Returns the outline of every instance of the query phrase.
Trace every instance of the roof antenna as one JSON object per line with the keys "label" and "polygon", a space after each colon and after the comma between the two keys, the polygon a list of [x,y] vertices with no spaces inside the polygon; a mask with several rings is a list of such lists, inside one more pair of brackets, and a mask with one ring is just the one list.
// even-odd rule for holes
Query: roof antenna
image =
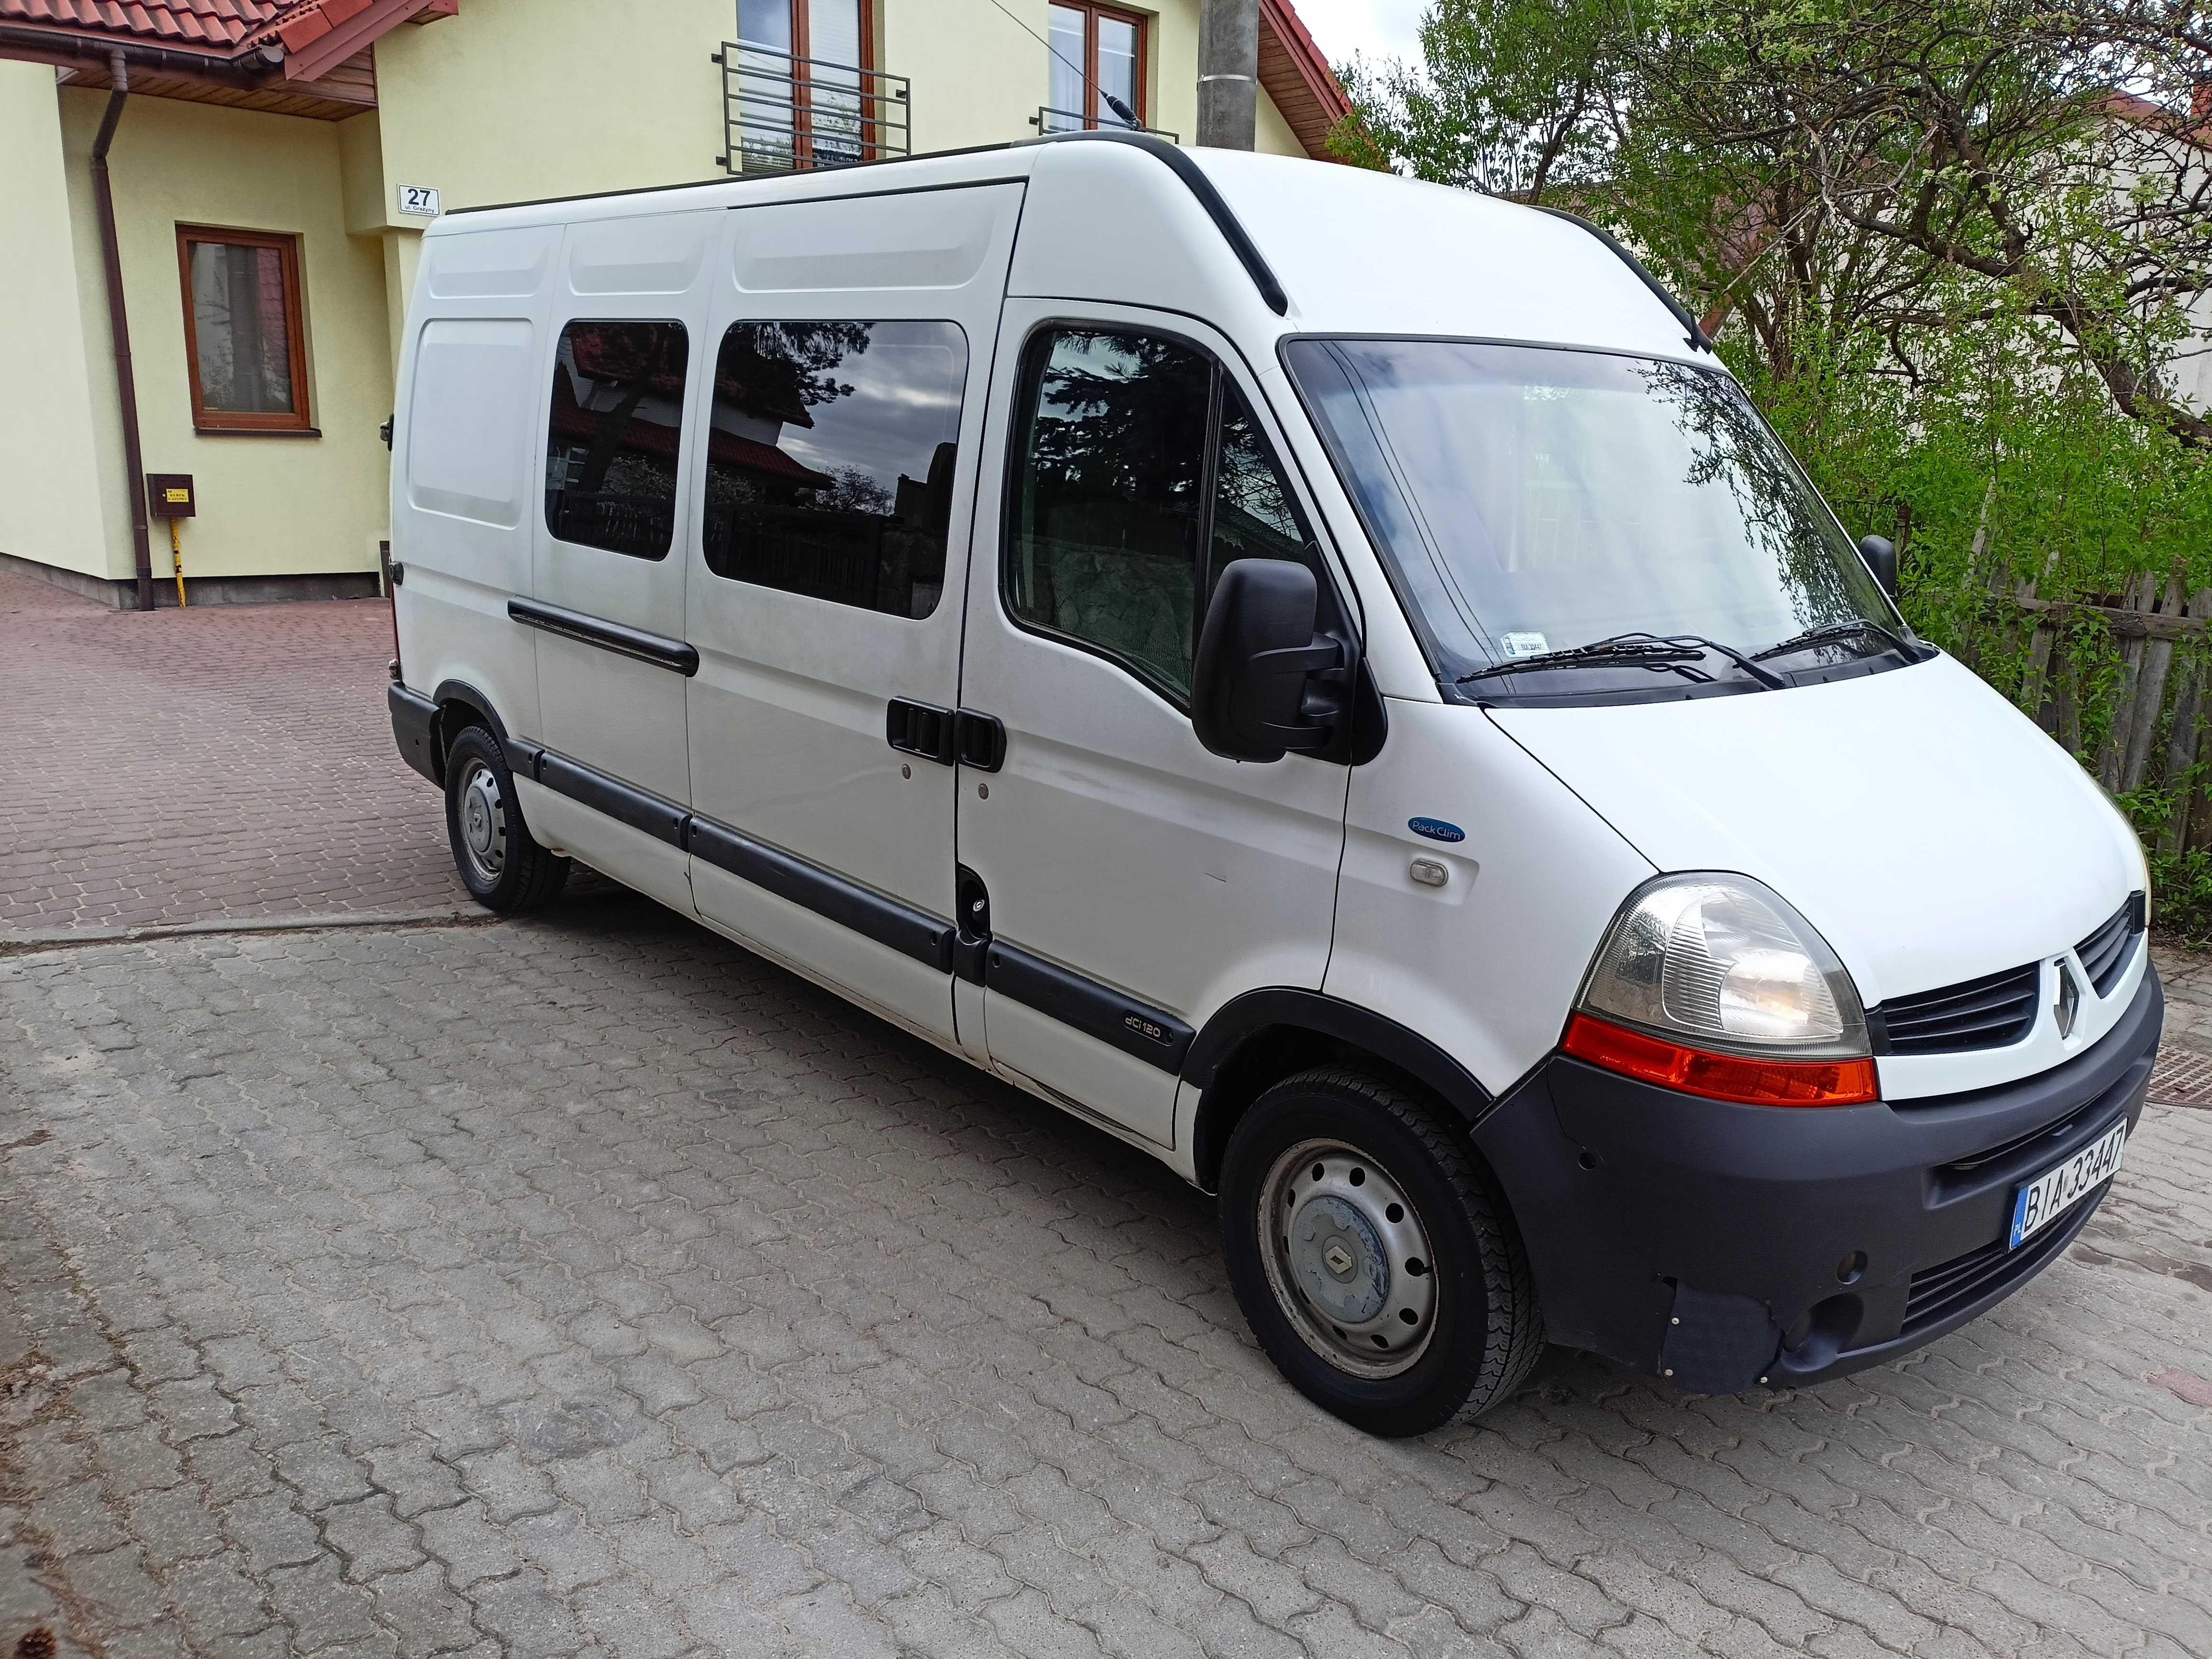
{"label": "roof antenna", "polygon": [[1131,131],[1145,131],[1138,117],[1127,105],[1102,88],[1076,64],[1061,53],[1043,36],[1038,34],[1030,25],[998,0],[990,0],[993,5],[1045,47],[1048,53],[1073,71]]}

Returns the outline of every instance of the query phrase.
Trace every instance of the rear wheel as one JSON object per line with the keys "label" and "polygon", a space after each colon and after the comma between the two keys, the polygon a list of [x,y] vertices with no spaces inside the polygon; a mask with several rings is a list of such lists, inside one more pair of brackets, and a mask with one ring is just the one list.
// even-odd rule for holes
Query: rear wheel
{"label": "rear wheel", "polygon": [[1332,1068],[1300,1073],[1268,1090],[1240,1120],[1224,1155],[1220,1210],[1231,1283],[1254,1332],[1286,1378],[1326,1410],[1370,1432],[1392,1437],[1419,1434],[1458,1417],[1471,1418],[1508,1397],[1526,1377],[1543,1348],[1542,1326],[1524,1251],[1495,1181],[1425,1100],[1358,1072]]}
{"label": "rear wheel", "polygon": [[516,800],[512,775],[498,743],[484,727],[471,725],[456,737],[446,757],[447,815],[451,848],[462,880],[476,901],[500,914],[518,915],[541,907],[559,893],[569,875],[569,860],[548,850],[532,837]]}

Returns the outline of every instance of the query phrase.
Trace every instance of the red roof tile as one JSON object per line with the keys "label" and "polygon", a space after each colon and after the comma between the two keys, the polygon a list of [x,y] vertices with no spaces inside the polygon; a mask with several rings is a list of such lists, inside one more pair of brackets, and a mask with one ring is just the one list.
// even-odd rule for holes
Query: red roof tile
{"label": "red roof tile", "polygon": [[229,55],[268,39],[283,23],[324,9],[330,0],[0,0],[0,22],[50,27],[62,33],[95,35]]}

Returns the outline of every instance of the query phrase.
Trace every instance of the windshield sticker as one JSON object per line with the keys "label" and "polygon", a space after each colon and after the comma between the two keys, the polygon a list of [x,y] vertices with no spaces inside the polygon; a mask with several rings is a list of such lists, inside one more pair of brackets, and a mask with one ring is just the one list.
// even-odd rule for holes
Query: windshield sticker
{"label": "windshield sticker", "polygon": [[1506,659],[1517,659],[1541,654],[1548,649],[1546,634],[1540,631],[1508,631],[1501,636],[1501,648]]}

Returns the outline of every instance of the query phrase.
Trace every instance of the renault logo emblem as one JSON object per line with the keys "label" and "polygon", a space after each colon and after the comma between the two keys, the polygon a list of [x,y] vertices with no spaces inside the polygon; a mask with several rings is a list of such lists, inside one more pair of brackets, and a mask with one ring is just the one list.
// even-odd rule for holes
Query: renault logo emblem
{"label": "renault logo emblem", "polygon": [[2057,1023],[2062,1038],[2070,1036],[2077,1018],[2081,1000],[2081,990],[2069,962],[2061,958],[2055,964],[2057,970],[2057,990],[2054,1010]]}

